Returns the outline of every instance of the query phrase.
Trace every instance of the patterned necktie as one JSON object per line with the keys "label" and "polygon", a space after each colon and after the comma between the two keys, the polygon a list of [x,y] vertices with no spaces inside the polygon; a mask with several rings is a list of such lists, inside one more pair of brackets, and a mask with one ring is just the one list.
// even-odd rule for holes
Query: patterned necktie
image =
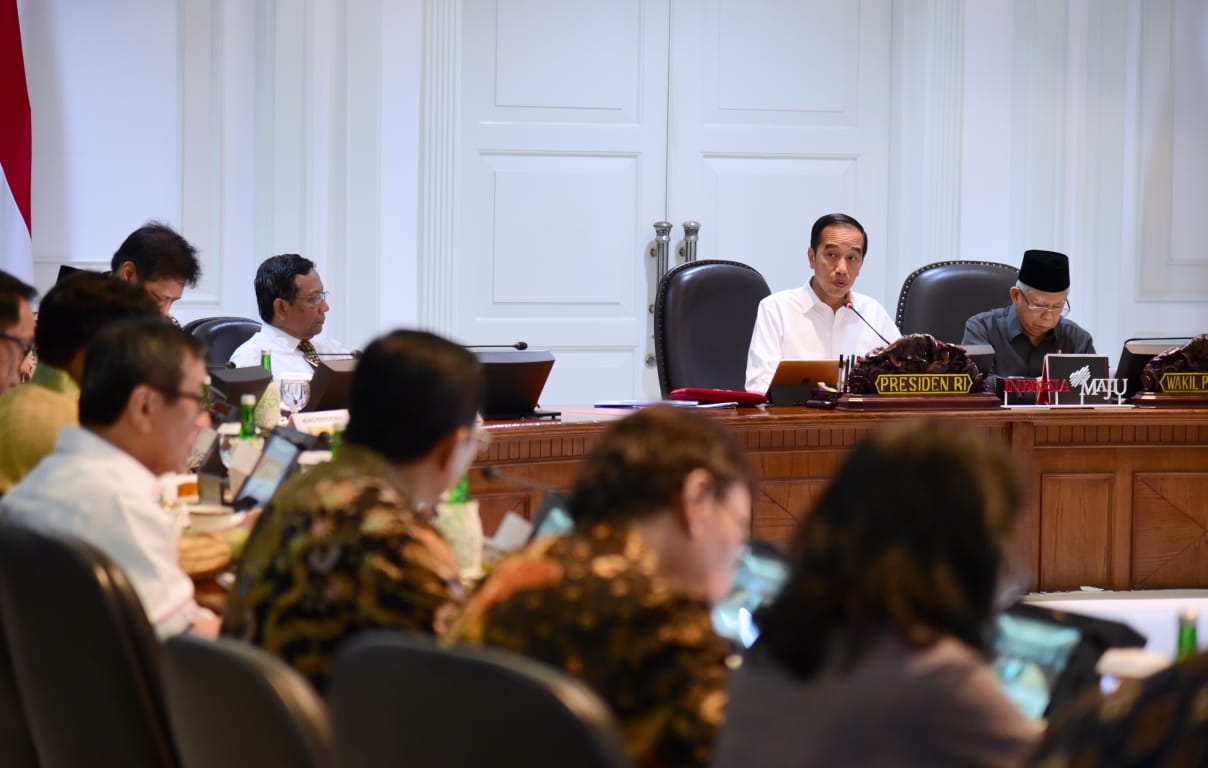
{"label": "patterned necktie", "polygon": [[301,340],[298,344],[297,349],[301,352],[306,360],[312,367],[316,368],[320,365],[321,361],[313,344],[308,340]]}

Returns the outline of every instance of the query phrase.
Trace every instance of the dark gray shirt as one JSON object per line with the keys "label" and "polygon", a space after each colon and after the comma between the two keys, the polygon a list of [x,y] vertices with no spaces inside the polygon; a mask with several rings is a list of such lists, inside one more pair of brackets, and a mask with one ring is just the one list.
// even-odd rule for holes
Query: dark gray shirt
{"label": "dark gray shirt", "polygon": [[828,768],[832,766],[905,767],[965,766],[983,768],[1009,768],[1022,765],[1040,733],[1005,696],[985,659],[953,638],[944,638],[928,648],[912,648],[890,638],[877,645],[847,674],[824,669],[812,679],[799,680],[757,645],[730,679],[728,712],[715,749],[712,768]]}
{"label": "dark gray shirt", "polygon": [[999,377],[1017,376],[1038,377],[1042,374],[1044,355],[1057,353],[1076,354],[1094,354],[1093,340],[1090,334],[1075,323],[1063,317],[1054,329],[1048,333],[1039,345],[1035,347],[1023,331],[1015,305],[979,313],[967,320],[962,344],[987,344],[993,347],[996,354],[994,370],[990,372]]}

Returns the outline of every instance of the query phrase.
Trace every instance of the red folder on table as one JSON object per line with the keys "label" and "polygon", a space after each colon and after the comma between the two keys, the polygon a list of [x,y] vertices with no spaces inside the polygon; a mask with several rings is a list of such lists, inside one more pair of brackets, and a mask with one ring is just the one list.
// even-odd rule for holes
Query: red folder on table
{"label": "red folder on table", "polygon": [[760,405],[767,402],[766,395],[748,392],[706,388],[689,388],[674,389],[669,395],[669,399],[695,401],[703,403],[726,402],[735,402],[740,406],[751,407]]}

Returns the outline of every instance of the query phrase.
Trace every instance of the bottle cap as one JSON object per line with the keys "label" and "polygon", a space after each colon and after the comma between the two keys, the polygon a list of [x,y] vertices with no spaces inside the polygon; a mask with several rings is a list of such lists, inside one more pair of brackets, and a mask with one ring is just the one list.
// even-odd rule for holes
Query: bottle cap
{"label": "bottle cap", "polygon": [[246,393],[241,396],[241,405],[250,405],[254,406],[256,403],[256,396],[250,393]]}

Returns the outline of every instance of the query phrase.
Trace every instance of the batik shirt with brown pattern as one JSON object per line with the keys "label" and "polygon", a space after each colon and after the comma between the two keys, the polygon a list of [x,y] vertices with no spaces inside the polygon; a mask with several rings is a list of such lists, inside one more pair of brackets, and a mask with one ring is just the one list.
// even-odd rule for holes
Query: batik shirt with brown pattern
{"label": "batik shirt with brown pattern", "polygon": [[336,646],[350,635],[369,628],[394,628],[432,634],[437,626],[450,621],[461,598],[457,566],[447,542],[414,507],[393,467],[378,454],[359,446],[345,445],[339,458],[286,482],[263,512],[237,564],[237,579],[225,613],[223,633],[260,646],[289,662],[321,690],[326,686]]}
{"label": "batik shirt with brown pattern", "polygon": [[655,556],[636,533],[625,528],[597,524],[563,538],[546,538],[503,561],[473,596],[450,634],[451,639],[500,647],[558,666],[587,683],[611,706],[623,730],[628,750],[640,766],[702,766],[708,763],[714,735],[724,715],[727,645],[715,635],[706,603],[671,587],[658,574]]}

